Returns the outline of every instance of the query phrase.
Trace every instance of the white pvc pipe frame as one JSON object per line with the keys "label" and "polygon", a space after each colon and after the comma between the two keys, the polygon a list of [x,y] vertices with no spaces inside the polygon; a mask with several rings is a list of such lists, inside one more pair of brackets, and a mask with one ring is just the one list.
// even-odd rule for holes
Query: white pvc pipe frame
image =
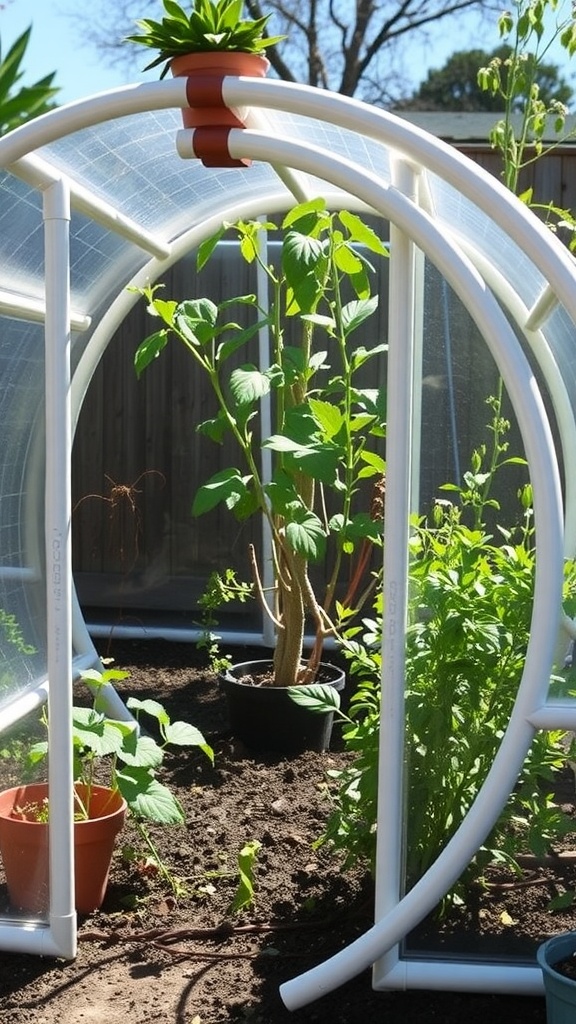
{"label": "white pvc pipe frame", "polygon": [[[340,185],[395,222],[430,256],[468,307],[485,337],[493,343],[493,352],[510,393],[524,439],[533,479],[537,526],[538,554],[532,633],[525,670],[509,726],[490,774],[465,823],[423,880],[368,933],[332,960],[282,987],[285,1004],[294,1008],[345,982],[392,947],[435,904],[476,851],[512,787],[543,709],[557,721],[545,699],[552,652],[551,630],[545,628],[546,615],[537,616],[538,607],[555,607],[559,599],[562,570],[562,521],[560,491],[553,446],[543,406],[530,370],[504,317],[471,264],[437,230],[429,217],[349,161],[338,160],[303,144],[269,139],[262,133],[232,130],[228,142],[231,154],[293,165]],[[349,99],[300,86],[226,78],[223,88],[227,104],[275,107],[326,119],[389,143],[419,165],[425,164],[478,204],[522,246],[527,249],[574,319],[574,266],[565,254],[500,185],[454,151],[397,118]],[[0,140],[0,166],[16,161],[29,150],[89,124],[138,111],[186,105],[185,83],[178,81],[125,87],[60,109]],[[57,939],[51,919],[51,942],[37,942],[36,927],[17,926],[23,941],[15,946],[13,927],[0,927],[0,946],[10,937],[9,947],[49,953]],[[507,969],[490,967],[479,972],[493,990],[507,991],[519,982],[506,976]],[[73,916],[62,915],[68,926],[57,956],[73,956],[70,934],[76,936]],[[429,987],[441,965],[422,965],[421,976]],[[522,990],[539,989],[533,970],[527,968],[528,984]],[[387,635],[394,630],[400,608],[384,623]],[[466,967],[459,978],[464,989],[475,981],[465,977]],[[450,987],[454,987],[454,965],[450,964]],[[405,572],[403,551],[398,569]],[[55,718],[57,692],[55,687],[53,713]],[[562,706],[557,714],[573,709]],[[387,545],[396,539],[387,535]]]}

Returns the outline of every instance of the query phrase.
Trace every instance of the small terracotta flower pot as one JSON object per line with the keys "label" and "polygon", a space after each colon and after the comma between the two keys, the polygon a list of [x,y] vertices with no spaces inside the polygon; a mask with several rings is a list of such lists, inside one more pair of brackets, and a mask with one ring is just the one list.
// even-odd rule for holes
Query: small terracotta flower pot
{"label": "small terracotta flower pot", "polygon": [[[0,848],[11,905],[16,909],[42,915],[49,909],[48,823],[24,820],[14,815],[14,808],[39,805],[48,797],[47,784],[34,784],[10,789],[0,793]],[[89,810],[90,819],[74,822],[75,874],[75,903],[78,913],[88,913],[100,907],[105,895],[115,840],[124,823],[126,812],[126,803],[119,793],[102,786],[92,786]],[[77,784],[76,789],[82,801],[86,800],[86,787]]]}
{"label": "small terracotta flower pot", "polygon": [[[174,77],[186,77],[191,80],[189,91],[189,102],[191,106],[182,110],[184,128],[211,127],[243,127],[246,109],[229,109],[223,102],[219,88],[213,91],[213,80],[228,76],[265,77],[270,66],[268,59],[259,54],[240,52],[226,52],[213,51],[179,56],[172,59],[170,69]],[[208,83],[208,95],[212,97],[213,105],[193,106],[195,90],[200,90],[204,78]]]}

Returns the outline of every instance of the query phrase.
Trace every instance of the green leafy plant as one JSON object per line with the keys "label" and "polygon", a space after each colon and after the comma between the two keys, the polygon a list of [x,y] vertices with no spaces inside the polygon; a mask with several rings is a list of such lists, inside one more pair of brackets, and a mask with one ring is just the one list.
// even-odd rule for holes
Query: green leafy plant
{"label": "green leafy plant", "polygon": [[[573,133],[565,128],[568,109],[560,100],[542,98],[539,82],[540,71],[553,44],[559,45],[570,60],[576,51],[576,23],[573,10],[569,16],[562,17],[562,0],[514,0],[498,21],[499,37],[510,44],[510,52],[506,58],[496,57],[478,71],[478,83],[483,90],[501,99],[504,116],[496,122],[490,133],[490,143],[502,156],[502,175],[506,186],[532,208],[541,212],[552,229],[564,228],[570,230],[570,248],[576,248],[576,222],[570,210],[560,208],[552,202],[535,201],[532,188],[521,190],[520,177],[523,170],[573,137]],[[549,28],[549,18],[554,23]]]}
{"label": "green leafy plant", "polygon": [[215,571],[210,574],[205,588],[198,602],[202,613],[201,624],[202,632],[196,644],[198,649],[207,651],[210,669],[217,674],[230,666],[230,658],[220,653],[220,638],[212,629],[218,625],[217,611],[225,604],[235,601],[244,603],[252,596],[253,588],[252,584],[239,580],[234,570],[229,568],[222,573]]}
{"label": "green leafy plant", "polygon": [[[116,668],[103,671],[89,670],[81,674],[95,695],[92,707],[75,707],[73,711],[72,734],[74,754],[74,780],[86,786],[87,792],[96,784],[102,758],[108,758],[108,784],[112,790],[118,790],[126,801],[131,814],[138,820],[144,819],[163,824],[184,823],[184,815],[180,804],[169,788],[158,780],[156,773],[163,763],[165,750],[170,746],[199,747],[213,763],[213,751],[197,728],[185,722],[172,722],[167,712],[159,702],[149,699],[143,701],[133,697],[128,698],[126,707],[134,713],[135,722],[110,719],[102,709],[101,689],[108,683],[125,679],[130,674]],[[40,741],[31,747],[28,757],[31,766],[46,758],[48,751],[47,741]],[[154,721],[160,736],[159,742],[140,728],[140,719],[143,714]],[[77,809],[80,816],[88,818],[88,811],[77,797]],[[43,710],[42,721],[47,726],[47,712]]]}
{"label": "green leafy plant", "polygon": [[60,90],[53,85],[55,72],[46,76],[29,86],[20,85],[23,75],[22,65],[29,44],[31,32],[31,26],[19,37],[4,56],[0,45],[0,136],[15,128],[29,120],[54,108],[53,98]]}
{"label": "green leafy plant", "polygon": [[[72,732],[75,790],[75,817],[78,822],[90,818],[90,793],[94,785],[108,786],[112,793],[119,792],[126,802],[130,815],[160,872],[173,890],[178,891],[179,883],[165,867],[144,822],[166,825],[183,824],[185,820],[182,806],[170,788],[158,779],[157,774],[163,763],[166,750],[171,747],[198,747],[213,764],[214,753],[196,726],[180,721],[172,722],[168,713],[158,701],[128,697],[127,706],[134,716],[133,722],[110,719],[103,709],[101,690],[111,682],[126,679],[130,673],[116,669],[89,670],[81,674],[94,696],[92,707],[73,707]],[[48,755],[48,742],[43,740],[33,744],[26,754],[28,769],[35,769]],[[27,820],[47,821],[49,805],[19,807],[19,814]],[[141,725],[142,716],[157,729],[158,740],[145,733]],[[43,708],[41,720],[44,726],[48,725],[47,713]]]}
{"label": "green leafy plant", "polygon": [[143,69],[148,70],[161,64],[165,64],[161,74],[162,79],[167,73],[171,59],[182,54],[211,51],[246,52],[264,54],[266,49],[282,40],[283,36],[271,37],[266,35],[265,31],[270,15],[254,20],[242,18],[244,0],[195,0],[189,15],[175,0],[162,0],[166,14],[161,21],[143,19],[136,22],[142,33],[127,37],[127,41],[140,44],[159,51],[158,56]]}
{"label": "green leafy plant", "polygon": [[0,695],[9,695],[13,692],[15,676],[18,666],[12,661],[13,655],[33,656],[36,652],[36,648],[28,642],[15,614],[0,608]]}
{"label": "green leafy plant", "polygon": [[11,645],[19,652],[26,655],[31,655],[36,653],[36,648],[27,642],[21,628],[15,615],[0,608],[0,633],[3,638],[3,645],[7,644]]}
{"label": "green leafy plant", "polygon": [[[520,520],[516,526],[497,526],[494,536],[486,531],[486,510],[500,511],[492,491],[495,475],[521,460],[508,456],[508,424],[501,412],[501,397],[488,399],[492,410],[489,442],[475,450],[462,487],[448,485],[455,502],[439,498],[429,517],[415,517],[412,526],[408,627],[406,640],[407,802],[406,876],[409,887],[422,876],[463,821],[492,764],[514,704],[528,644],[535,569],[530,485],[519,489]],[[336,785],[334,809],[320,842],[326,842],[343,854],[346,867],[362,860],[373,866],[376,842],[380,671],[382,632],[382,596],[377,596],[372,617],[346,631],[344,651],[359,682],[342,729],[346,745],[355,756],[342,771],[330,773]],[[552,799],[554,771],[572,757],[569,739],[562,731],[537,732],[512,797],[485,844],[449,898],[458,900],[472,879],[479,879],[487,864],[500,861],[519,871],[515,855],[524,847],[539,856],[574,826]],[[565,599],[572,602],[576,593],[576,565],[566,564]],[[567,684],[554,676],[551,688]]]}
{"label": "green leafy plant", "polygon": [[237,866],[238,870],[236,891],[230,909],[232,913],[237,913],[252,906],[255,894],[254,881],[254,872],[258,854],[261,848],[261,843],[257,840],[251,840],[244,844],[238,855]]}
{"label": "green leafy plant", "polygon": [[[173,337],[186,346],[196,368],[206,377],[215,398],[215,413],[197,428],[217,444],[227,435],[234,439],[242,464],[221,470],[199,489],[192,504],[193,515],[202,515],[222,503],[241,521],[254,514],[266,520],[271,538],[274,582],[271,595],[265,592],[255,550],[249,549],[255,594],[275,626],[274,683],[280,687],[313,681],[326,638],[337,633],[337,589],[346,561],[351,558],[350,585],[357,608],[362,602],[361,591],[368,552],[381,541],[381,483],[386,463],[377,449],[384,435],[382,394],[379,389],[362,387],[357,373],[387,347],[383,344],[353,345],[353,334],[375,314],[379,298],[371,294],[369,277],[373,270],[365,252],[385,258],[387,250],[376,234],[353,213],[330,213],[321,198],[294,208],[282,221],[279,268],[266,261],[261,252],[261,233],[273,235],[279,230],[273,223],[249,222],[225,225],[198,250],[198,267],[202,269],[229,228],[240,241],[240,252],[247,263],[258,263],[269,280],[270,301],[263,309],[255,295],[236,296],[217,304],[207,297],[179,302],[161,299],[156,287],[140,289],[152,313],[164,325],[141,343],[134,358],[138,376],[151,365]],[[232,370],[232,359],[248,358],[247,343],[264,327],[271,333],[271,366],[262,369],[247,360]],[[260,436],[261,401],[269,398],[275,420],[270,437]],[[317,595],[310,578],[309,565],[323,561],[326,567],[321,595]],[[316,638],[308,662],[303,665],[303,646],[308,616]],[[247,310],[251,320],[246,328],[228,318],[232,306]],[[261,470],[260,446],[271,452],[272,468],[268,479]],[[366,480],[374,482],[374,501],[362,486]],[[352,605],[351,593],[343,604]]]}
{"label": "green leafy plant", "polygon": [[[415,517],[412,524],[408,628],[406,641],[407,805],[406,876],[409,887],[421,877],[462,822],[492,763],[509,718],[523,667],[529,635],[535,568],[531,490],[528,483],[519,490],[520,521],[514,525],[502,524],[493,488],[495,477],[509,465],[523,461],[508,456],[508,423],[502,414],[502,382],[495,397],[487,399],[492,411],[488,442],[474,451],[462,484],[446,484],[435,504],[429,517]],[[521,171],[566,140],[566,109],[558,102],[543,103],[538,84],[539,71],[553,41],[558,41],[570,58],[576,50],[576,23],[573,16],[555,22],[551,33],[547,32],[546,17],[561,13],[558,0],[515,0],[499,21],[499,35],[512,43],[509,54],[495,58],[477,74],[480,87],[500,97],[506,115],[494,126],[490,143],[501,153],[504,182],[518,193]],[[345,867],[362,861],[374,867],[376,840],[382,625],[382,597],[377,594],[372,616],[345,631],[343,649],[358,683],[342,733],[354,759],[342,771],[330,773],[335,787],[334,809],[320,843],[328,843],[343,856]],[[457,900],[491,861],[503,861],[519,872],[516,855],[523,846],[539,856],[572,828],[572,822],[551,800],[553,772],[574,756],[572,738],[559,731],[537,733],[516,789],[497,824],[448,900]],[[572,212],[533,202],[532,189],[519,195],[526,204],[545,213],[550,227],[564,226],[575,232]],[[565,563],[564,610],[572,617],[576,606],[576,564]],[[573,690],[569,672],[551,679],[551,689]],[[546,143],[551,126],[558,138]],[[489,531],[487,519],[497,524]]]}
{"label": "green leafy plant", "polygon": [[379,751],[382,594],[378,586],[373,603],[374,620],[364,619],[362,624],[345,630],[342,640],[342,648],[348,660],[348,673],[357,684],[350,700],[349,715],[344,714],[340,707],[340,694],[332,688],[316,684],[291,689],[289,696],[298,703],[321,715],[332,711],[340,722],[347,751],[354,755],[345,769],[329,769],[327,774],[330,784],[329,790],[333,808],[324,831],[313,845],[317,848],[325,844],[342,857],[344,871],[359,864],[368,866],[371,872],[375,870]]}

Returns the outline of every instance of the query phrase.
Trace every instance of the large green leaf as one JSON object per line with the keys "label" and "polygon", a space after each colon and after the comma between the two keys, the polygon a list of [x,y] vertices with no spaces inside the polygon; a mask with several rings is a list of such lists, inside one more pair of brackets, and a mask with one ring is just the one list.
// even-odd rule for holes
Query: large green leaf
{"label": "large green leaf", "polygon": [[213,338],[218,317],[218,306],[207,298],[186,300],[178,305],[174,314],[175,325],[179,332],[192,344],[205,344]]}
{"label": "large green leaf", "polygon": [[148,769],[127,766],[117,773],[118,788],[125,799],[132,813],[137,817],[163,824],[184,824],[185,818],[181,805],[168,788],[159,782]]}
{"label": "large green leaf", "polygon": [[31,119],[54,108],[53,98],[60,90],[52,84],[56,73],[51,73],[29,86],[17,87],[23,76],[22,66],[30,40],[31,26],[19,36],[3,58],[0,46],[0,136]]}
{"label": "large green leaf", "polygon": [[167,345],[168,341],[168,333],[164,328],[160,331],[156,332],[149,336],[141,343],[136,351],[134,358],[134,365],[138,379],[142,373]]}
{"label": "large green leaf", "polygon": [[363,539],[369,539],[376,544],[380,543],[382,539],[383,529],[383,525],[382,521],[373,519],[368,512],[359,512],[352,516],[346,527],[346,537],[355,541]]}
{"label": "large green leaf", "polygon": [[219,409],[215,417],[208,419],[197,425],[196,429],[200,433],[208,437],[215,442],[220,444],[225,436],[231,429],[230,423],[226,415],[222,409]]}
{"label": "large green leaf", "polygon": [[362,475],[384,475],[386,468],[386,461],[382,456],[374,452],[364,450],[360,453],[360,457],[366,465],[368,471]]}
{"label": "large green leaf", "polygon": [[137,740],[133,752],[128,750],[125,745],[119,753],[119,759],[123,762],[128,765],[146,768],[157,768],[162,764],[163,758],[163,753],[162,749],[151,736],[140,735]]}
{"label": "large green leaf", "polygon": [[232,335],[224,340],[219,342],[216,352],[216,361],[221,366],[228,358],[245,345],[253,337],[257,334],[259,330],[269,322],[267,318],[258,321],[246,328],[242,328],[236,324],[228,323],[218,331],[218,336],[228,332],[232,331]]}
{"label": "large green leaf", "polygon": [[203,735],[199,729],[191,724],[183,721],[177,721],[168,725],[165,730],[165,738],[168,743],[180,746],[201,746],[205,744],[205,740]]}
{"label": "large green leaf", "polygon": [[286,234],[282,250],[282,267],[287,281],[291,288],[298,307],[302,312],[307,313],[312,312],[322,290],[317,277],[317,267],[326,260],[326,248],[323,241],[295,231],[290,231]]}
{"label": "large green leaf", "polygon": [[249,489],[248,485],[252,478],[248,476],[243,477],[237,468],[224,469],[216,474],[205,484],[199,488],[195,496],[192,507],[192,515],[197,516],[204,514],[223,502],[231,509],[249,496]]}
{"label": "large green leaf", "polygon": [[337,486],[339,478],[339,469],[341,465],[344,447],[331,442],[319,442],[303,452],[295,453],[287,456],[287,465],[305,473],[306,475],[333,487]]}
{"label": "large green leaf", "polygon": [[160,725],[163,726],[169,723],[170,719],[168,714],[164,707],[159,702],[149,698],[143,700],[135,697],[129,697],[127,701],[127,707],[131,710],[138,712],[143,712],[157,720]]}
{"label": "large green leaf", "polygon": [[196,265],[198,272],[207,264],[214,251],[226,232],[228,226],[225,222],[213,235],[203,241],[200,245],[197,252]]}
{"label": "large green leaf", "polygon": [[283,349],[282,354],[282,363],[288,382],[291,384],[297,375],[308,377],[321,368],[329,368],[326,360],[328,353],[325,351],[320,351],[313,353],[307,358],[302,349],[296,346],[285,345]]}
{"label": "large green leaf", "polygon": [[386,418],[386,392],[385,388],[376,389],[364,388],[354,388],[352,391],[352,398],[355,403],[368,412],[376,416],[382,425]]}
{"label": "large green leaf", "polygon": [[168,725],[165,730],[165,738],[168,743],[180,746],[184,746],[199,747],[208,757],[212,764],[214,762],[214,753],[213,749],[206,741],[200,730],[196,727],[188,723],[181,721],[177,721]]}
{"label": "large green leaf", "polygon": [[241,405],[254,403],[270,392],[270,378],[267,373],[263,372],[253,365],[248,364],[233,371],[230,378],[230,388],[236,402]]}
{"label": "large green leaf", "polygon": [[367,413],[363,413],[359,414],[353,414],[349,421],[350,432],[355,433],[360,432],[364,435],[368,435],[372,433],[372,427],[376,426],[378,437],[380,432],[379,428],[379,424],[376,423],[374,416]]}
{"label": "large green leaf", "polygon": [[284,230],[297,224],[300,231],[305,231],[309,232],[318,222],[318,214],[326,210],[326,203],[323,198],[318,197],[295,206],[287,213],[282,223],[282,227]]}
{"label": "large green leaf", "polygon": [[337,476],[337,472],[342,453],[341,447],[331,442],[324,443],[320,441],[304,444],[284,435],[273,435],[263,443],[264,447],[283,454],[285,468],[300,471],[327,484],[334,484]]}
{"label": "large green leaf", "polygon": [[[174,328],[174,315],[178,307],[178,303],[173,300],[165,300],[158,296],[154,289],[151,299],[147,308],[147,312],[152,316],[158,317],[164,321],[170,328]],[[158,289],[163,286],[157,286]]]}
{"label": "large green leaf", "polygon": [[296,443],[304,450],[311,449],[320,438],[320,432],[311,411],[309,403],[288,408],[285,412],[283,429],[282,434]]}
{"label": "large green leaf", "polygon": [[302,507],[294,511],[294,517],[292,521],[287,523],[285,527],[286,538],[292,550],[301,555],[307,560],[316,561],[323,557],[326,539],[322,522],[314,513]]}
{"label": "large green leaf", "polygon": [[339,270],[348,276],[353,277],[364,270],[364,265],[362,261],[349,245],[345,244],[336,247],[334,255],[334,261]]}
{"label": "large green leaf", "polygon": [[356,370],[371,358],[377,355],[388,351],[388,345],[385,343],[382,343],[372,346],[368,349],[363,346],[360,346],[351,353],[350,359],[353,369]]}
{"label": "large green leaf", "polygon": [[329,402],[311,398],[308,403],[314,419],[317,424],[326,438],[332,438],[336,436],[342,428],[344,421],[343,413],[339,407]]}
{"label": "large green leaf", "polygon": [[316,713],[324,714],[340,710],[340,694],[334,687],[328,684],[311,684],[309,685],[293,686],[288,688],[288,693],[290,697],[296,704]]}
{"label": "large green leaf", "polygon": [[292,479],[289,474],[280,468],[276,468],[273,475],[273,479],[265,487],[266,493],[269,498],[272,510],[276,515],[286,516],[290,516],[290,510],[301,503],[299,496]]}
{"label": "large green leaf", "polygon": [[28,750],[26,756],[26,761],[30,766],[34,766],[39,762],[43,761],[48,752],[48,743],[46,739],[42,741],[39,741],[31,746]]}
{"label": "large green leaf", "polygon": [[264,441],[262,447],[282,453],[290,453],[307,454],[311,446],[302,444],[282,434],[274,434]]}
{"label": "large green leaf", "polygon": [[130,723],[110,720],[92,708],[74,708],[72,725],[74,745],[90,750],[98,757],[119,753],[124,743],[126,736],[134,732],[134,726]]}
{"label": "large green leaf", "polygon": [[347,211],[339,211],[339,217],[340,221],[347,229],[350,235],[351,240],[364,246],[381,256],[388,257],[389,253],[388,249],[374,231],[360,219],[357,215]]}
{"label": "large green leaf", "polygon": [[342,314],[343,325],[346,337],[365,322],[369,317],[373,315],[378,306],[378,296],[373,296],[369,298],[352,300],[343,307]]}

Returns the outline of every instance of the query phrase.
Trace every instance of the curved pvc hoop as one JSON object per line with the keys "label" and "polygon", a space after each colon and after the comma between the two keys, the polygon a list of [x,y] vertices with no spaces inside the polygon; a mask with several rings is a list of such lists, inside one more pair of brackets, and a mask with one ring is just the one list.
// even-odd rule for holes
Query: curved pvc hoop
{"label": "curved pvc hoop", "polygon": [[177,78],[157,82],[133,84],[102,92],[87,98],[63,105],[26,123],[0,138],[0,166],[8,167],[22,156],[66,136],[94,125],[133,114],[150,112],[154,110],[188,107],[185,78]]}
{"label": "curved pvc hoop", "polygon": [[479,208],[525,251],[529,251],[532,262],[541,271],[545,283],[553,281],[556,294],[569,311],[576,323],[576,296],[574,286],[575,259],[543,223],[499,181],[456,149],[396,115],[373,107],[360,101],[308,86],[265,79],[225,78],[222,87],[223,98],[228,106],[252,106],[276,109],[332,123],[363,137],[369,137],[391,148],[414,162],[417,169],[421,166],[431,170]]}
{"label": "curved pvc hoop", "polygon": [[[335,124],[359,135],[369,137],[396,150],[419,165],[430,169],[478,206],[490,219],[495,221],[521,248],[530,250],[531,258],[547,282],[554,280],[558,295],[575,320],[576,300],[573,287],[573,258],[543,224],[495,178],[452,147],[399,117],[358,100],[311,87],[267,79],[224,77],[222,92],[226,105],[282,110]],[[173,79],[150,83],[132,84],[71,103],[38,117],[0,138],[0,166],[6,167],[31,151],[84,128],[123,116],[155,110],[187,107],[186,79]]]}
{"label": "curved pvc hoop", "polygon": [[[576,450],[576,422],[566,386],[553,352],[541,329],[531,329],[526,326],[530,311],[506,279],[469,240],[458,235],[458,244],[471,260],[517,324],[533,354],[544,377],[557,422],[565,468],[569,466]],[[571,472],[565,472],[564,552],[566,558],[576,558],[576,477]]]}
{"label": "curved pvc hoop", "polygon": [[345,982],[370,965],[413,927],[451,886],[484,839],[513,788],[535,731],[527,716],[544,701],[552,657],[552,644],[545,614],[537,615],[540,608],[558,607],[563,566],[561,497],[553,441],[535,378],[511,328],[484,281],[465,255],[437,228],[429,216],[412,204],[402,193],[382,185],[375,176],[364,171],[352,163],[301,143],[269,139],[261,133],[247,130],[230,132],[229,146],[232,156],[267,160],[294,165],[355,194],[382,215],[391,218],[431,258],[465,304],[491,350],[506,385],[521,430],[532,475],[537,528],[537,564],[531,634],[527,652],[525,668],[510,721],[499,750],[478,796],[459,830],[420,882],[369,932],[327,962],[283,986],[280,994],[290,1009],[302,1006]]}

